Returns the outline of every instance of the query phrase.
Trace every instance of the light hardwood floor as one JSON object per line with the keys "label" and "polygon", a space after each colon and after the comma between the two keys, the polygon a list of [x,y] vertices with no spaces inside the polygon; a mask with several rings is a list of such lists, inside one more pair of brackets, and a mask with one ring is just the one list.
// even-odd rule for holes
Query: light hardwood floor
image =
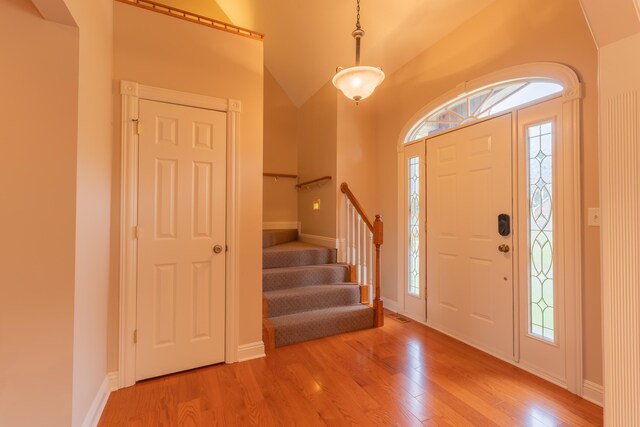
{"label": "light hardwood floor", "polygon": [[331,337],[271,350],[265,358],[229,365],[217,365],[141,382],[132,387],[111,393],[99,426],[340,426],[344,425],[463,426],[602,426],[602,409],[541,379],[415,322],[402,323],[386,315],[384,327]]}

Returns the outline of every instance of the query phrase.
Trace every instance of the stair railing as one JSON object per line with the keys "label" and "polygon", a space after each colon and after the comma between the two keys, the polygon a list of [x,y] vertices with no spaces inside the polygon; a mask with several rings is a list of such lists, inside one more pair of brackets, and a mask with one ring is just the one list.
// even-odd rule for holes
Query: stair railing
{"label": "stair railing", "polygon": [[374,221],[367,215],[362,206],[350,189],[347,183],[343,182],[340,187],[341,191],[345,194],[345,216],[343,237],[345,244],[343,258],[352,268],[356,276],[351,278],[360,284],[361,288],[365,287],[367,298],[361,297],[361,302],[370,303],[373,290],[373,299],[372,306],[374,310],[374,327],[379,327],[384,325],[383,304],[380,295],[380,247],[383,243],[383,222],[380,215],[376,215]]}

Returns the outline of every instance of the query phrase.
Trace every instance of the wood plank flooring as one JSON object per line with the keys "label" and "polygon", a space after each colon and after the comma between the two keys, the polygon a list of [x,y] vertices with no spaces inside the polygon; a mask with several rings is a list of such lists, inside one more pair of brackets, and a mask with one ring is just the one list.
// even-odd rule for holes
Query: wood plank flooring
{"label": "wood plank flooring", "polygon": [[265,358],[229,365],[217,365],[141,382],[134,386],[112,393],[105,408],[99,426],[343,426],[350,425],[453,426],[602,426],[602,409],[556,386],[415,322],[402,323],[386,315],[385,327],[356,332],[270,350]]}

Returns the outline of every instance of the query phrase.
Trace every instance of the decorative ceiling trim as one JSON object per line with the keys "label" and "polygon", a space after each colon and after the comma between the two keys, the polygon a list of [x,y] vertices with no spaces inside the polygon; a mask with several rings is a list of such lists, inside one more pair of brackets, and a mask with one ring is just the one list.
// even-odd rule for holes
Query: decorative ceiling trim
{"label": "decorative ceiling trim", "polygon": [[210,18],[148,0],[115,0],[120,2],[180,19],[230,33],[261,41],[265,38],[264,34],[255,31],[240,27]]}

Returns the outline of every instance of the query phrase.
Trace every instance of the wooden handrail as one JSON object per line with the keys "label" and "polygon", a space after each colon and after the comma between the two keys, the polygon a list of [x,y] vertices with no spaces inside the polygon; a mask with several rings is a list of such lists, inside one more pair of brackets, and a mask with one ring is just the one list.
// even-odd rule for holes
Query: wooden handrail
{"label": "wooden handrail", "polygon": [[285,178],[290,178],[294,179],[298,178],[298,175],[289,174],[269,173],[263,173],[263,177]]}
{"label": "wooden handrail", "polygon": [[376,215],[373,223],[364,210],[362,206],[353,193],[346,182],[343,182],[340,187],[341,191],[345,194],[353,207],[357,212],[365,223],[367,227],[373,234],[373,243],[375,247],[375,291],[373,304],[374,314],[374,327],[380,327],[384,325],[383,303],[381,299],[380,277],[381,265],[380,247],[383,243],[383,222],[380,215]]}
{"label": "wooden handrail", "polygon": [[363,219],[365,222],[368,228],[371,232],[374,232],[374,224],[364,210],[362,206],[355,196],[351,191],[347,183],[343,182],[340,187],[341,191],[345,194],[350,201],[353,206]]}
{"label": "wooden handrail", "polygon": [[199,24],[212,28],[261,41],[265,38],[264,34],[248,29],[207,17],[166,5],[149,0],[115,0],[120,2],[180,19]]}
{"label": "wooden handrail", "polygon": [[296,188],[300,188],[313,184],[327,180],[331,180],[333,178],[330,176],[324,176],[320,178],[319,178],[309,181],[301,183],[296,185]]}

